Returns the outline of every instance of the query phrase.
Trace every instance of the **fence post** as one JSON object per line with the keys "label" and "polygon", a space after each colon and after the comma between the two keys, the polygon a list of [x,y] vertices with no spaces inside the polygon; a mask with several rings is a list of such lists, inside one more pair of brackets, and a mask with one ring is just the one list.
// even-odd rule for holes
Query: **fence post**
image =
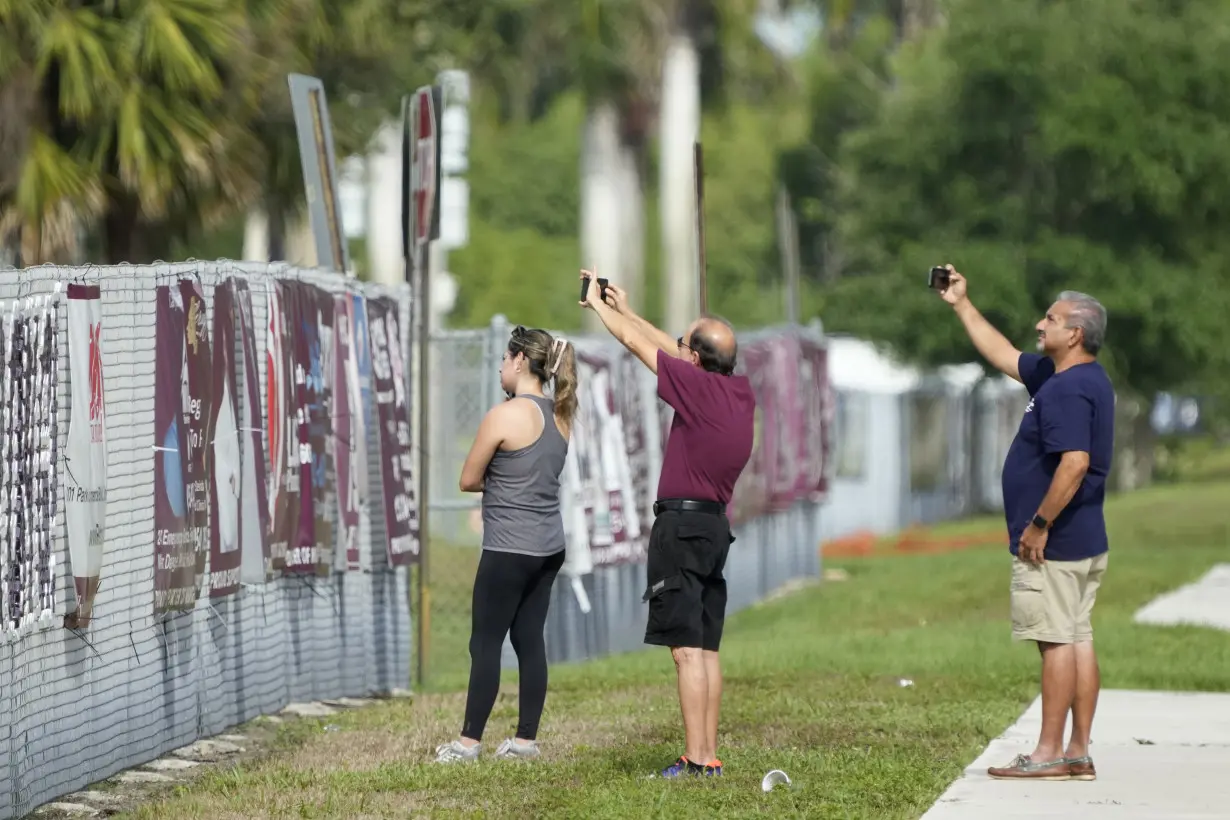
{"label": "fence post", "polygon": [[[484,366],[491,365],[498,371],[499,364],[502,359],[505,345],[509,332],[509,322],[503,314],[497,314],[492,317],[488,330],[487,342],[484,348]],[[500,386],[493,378],[484,381],[485,388],[484,395],[487,400],[484,412],[497,404],[503,398]]]}

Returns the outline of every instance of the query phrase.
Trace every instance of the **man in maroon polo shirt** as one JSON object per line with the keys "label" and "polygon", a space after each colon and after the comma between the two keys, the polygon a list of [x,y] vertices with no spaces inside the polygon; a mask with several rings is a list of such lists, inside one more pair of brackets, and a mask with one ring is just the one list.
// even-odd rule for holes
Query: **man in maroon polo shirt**
{"label": "man in maroon polo shirt", "polygon": [[733,536],[725,512],[737,480],[752,454],[755,398],[748,378],[734,375],[737,347],[733,329],[721,319],[705,317],[695,320],[684,336],[674,339],[634,313],[629,307],[623,290],[610,285],[604,302],[597,283],[592,281],[583,304],[595,311],[609,332],[658,376],[658,396],[675,410],[665,451],[648,550],[646,599],[649,604],[645,643],[670,647],[677,671],[679,695],[685,730],[685,754],[661,772],[663,777],[722,774],[716,751],[722,680],[718,656],[727,600],[723,571]]}

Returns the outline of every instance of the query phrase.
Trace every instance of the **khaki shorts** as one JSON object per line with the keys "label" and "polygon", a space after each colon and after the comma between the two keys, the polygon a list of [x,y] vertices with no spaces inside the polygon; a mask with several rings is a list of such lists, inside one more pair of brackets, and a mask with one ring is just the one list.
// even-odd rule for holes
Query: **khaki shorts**
{"label": "khaki shorts", "polygon": [[1010,596],[1013,639],[1066,644],[1091,641],[1093,636],[1091,616],[1097,592],[1107,565],[1107,552],[1098,556],[1078,561],[1047,561],[1039,565],[1013,558]]}

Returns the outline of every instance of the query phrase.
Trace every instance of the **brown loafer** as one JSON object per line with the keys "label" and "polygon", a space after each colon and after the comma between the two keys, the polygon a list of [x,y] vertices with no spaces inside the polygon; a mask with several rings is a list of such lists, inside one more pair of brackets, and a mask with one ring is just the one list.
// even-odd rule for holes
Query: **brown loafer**
{"label": "brown loafer", "polygon": [[1068,764],[1072,780],[1087,781],[1092,781],[1096,780],[1096,771],[1091,757],[1086,756],[1077,758],[1066,758]]}
{"label": "brown loafer", "polygon": [[1071,779],[1070,765],[1064,757],[1053,761],[1041,762],[1035,762],[1027,755],[1018,755],[1007,767],[992,767],[988,769],[988,774],[991,778],[1008,780],[1019,779],[1026,779],[1048,781],[1066,781]]}

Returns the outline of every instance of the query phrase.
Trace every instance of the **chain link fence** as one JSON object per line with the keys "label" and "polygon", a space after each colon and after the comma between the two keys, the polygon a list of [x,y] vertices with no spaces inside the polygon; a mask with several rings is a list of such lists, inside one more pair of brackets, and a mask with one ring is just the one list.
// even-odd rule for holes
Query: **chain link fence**
{"label": "chain link fence", "polygon": [[[63,502],[50,504],[50,540],[39,544],[8,528],[2,545],[19,563],[5,562],[9,581],[45,564],[44,590],[53,589],[37,619],[11,628],[9,607],[22,590],[5,587],[5,628],[0,631],[0,818],[20,817],[42,803],[294,701],[383,693],[409,686],[411,638],[406,569],[388,566],[378,443],[372,423],[367,441],[370,526],[360,531],[359,548],[366,571],[342,572],[344,564],[323,575],[279,575],[266,583],[245,584],[232,596],[210,598],[208,584],[188,610],[155,615],[155,475],[155,371],[158,362],[156,288],[188,280],[199,285],[212,318],[215,287],[229,280],[245,280],[251,292],[258,381],[264,396],[268,289],[273,281],[308,282],[332,295],[390,296],[399,308],[402,354],[409,357],[410,299],[407,287],[387,289],[320,272],[289,267],[221,262],[192,262],[172,265],[63,268],[50,266],[0,273],[0,311],[5,323],[5,367],[12,366],[23,341],[12,335],[11,310],[44,303],[58,307],[51,337],[59,366],[39,375],[51,380],[58,416],[56,433],[42,457],[57,486],[74,466],[66,454],[71,408],[64,285],[98,286],[101,300],[101,386],[106,415],[106,527],[101,579],[88,628],[67,629],[63,616],[76,606]],[[239,430],[265,430],[262,401],[255,407],[240,399]],[[6,492],[0,516],[13,514],[14,497]],[[19,426],[8,411],[1,425],[9,435]],[[237,367],[237,395],[246,390],[243,368]],[[234,362],[244,362],[238,342]],[[240,434],[241,449],[252,438]]]}

